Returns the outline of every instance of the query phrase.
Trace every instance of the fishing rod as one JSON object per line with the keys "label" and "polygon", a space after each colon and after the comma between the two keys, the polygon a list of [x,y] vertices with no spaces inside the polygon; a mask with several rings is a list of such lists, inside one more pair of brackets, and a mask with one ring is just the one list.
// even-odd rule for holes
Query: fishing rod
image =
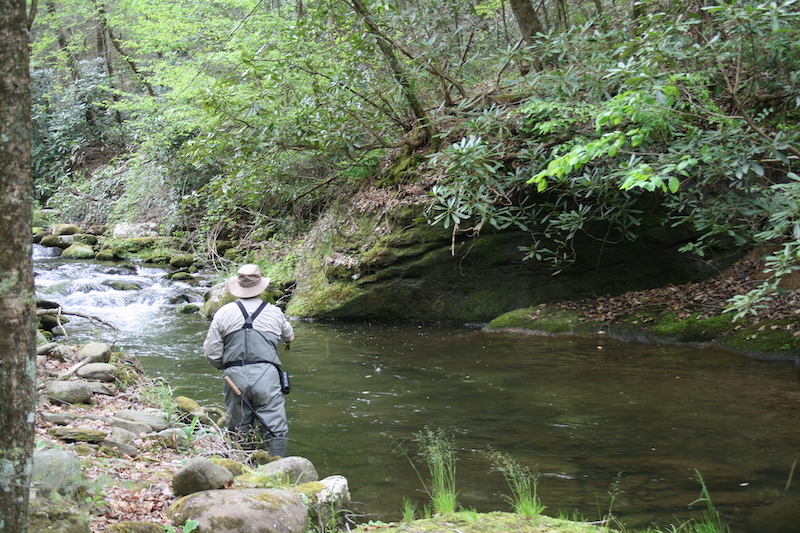
{"label": "fishing rod", "polygon": [[222,379],[229,385],[236,396],[240,398],[243,402],[253,413],[258,420],[267,430],[273,438],[282,438],[289,442],[293,442],[300,445],[315,448],[320,450],[327,451],[327,448],[306,442],[302,442],[292,438],[286,437],[277,437],[271,429],[267,425],[252,405],[228,376],[226,376]]}
{"label": "fishing rod", "polygon": [[272,438],[278,438],[276,434],[272,431],[263,419],[250,402],[242,393],[234,383],[228,376],[224,376],[224,380],[228,385],[237,397],[251,410],[253,414],[256,418],[270,434]]}

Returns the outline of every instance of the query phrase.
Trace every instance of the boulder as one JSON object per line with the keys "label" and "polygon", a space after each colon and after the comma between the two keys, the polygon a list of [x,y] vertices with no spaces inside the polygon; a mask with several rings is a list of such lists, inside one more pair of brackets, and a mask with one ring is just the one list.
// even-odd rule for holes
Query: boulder
{"label": "boulder", "polygon": [[150,427],[152,431],[161,431],[169,427],[169,422],[164,417],[142,411],[126,410],[122,410],[115,413],[114,417],[126,420],[145,424]]}
{"label": "boulder", "polygon": [[105,439],[101,444],[102,448],[113,455],[122,456],[126,455],[130,457],[136,457],[139,452],[138,448],[130,444],[117,441],[110,439]]}
{"label": "boulder", "polygon": [[198,492],[219,489],[226,487],[231,484],[234,478],[231,472],[227,469],[214,463],[208,459],[202,458],[197,458],[191,460],[184,466],[174,473],[173,480],[173,491],[176,496],[184,496]]}
{"label": "boulder", "polygon": [[313,464],[308,459],[297,456],[289,456],[260,466],[250,474],[243,476],[243,480],[250,481],[256,480],[273,479],[278,482],[293,484],[300,484],[319,480],[317,472]]}
{"label": "boulder", "polygon": [[70,496],[79,488],[84,485],[85,479],[82,473],[79,458],[71,452],[63,449],[46,449],[44,450],[35,450],[33,454],[33,463],[31,473],[31,489],[33,497],[46,496],[53,492],[57,492],[62,496]]}
{"label": "boulder", "polygon": [[[135,439],[139,437],[139,434],[128,430],[123,427],[117,426],[112,423],[112,432],[109,439],[115,442],[119,442],[127,444],[131,442]],[[114,420],[120,420],[119,418]]]}
{"label": "boulder", "polygon": [[96,235],[102,235],[104,234],[106,230],[106,226],[102,225],[93,225],[88,228],[86,232],[87,234]]}
{"label": "boulder", "polygon": [[274,489],[241,489],[239,490],[214,490],[199,492],[180,498],[169,507],[167,515],[177,525],[183,525],[189,520],[196,520],[199,524],[195,532],[203,533],[307,533],[308,512],[300,496],[287,491]]}
{"label": "boulder", "polygon": [[149,433],[153,430],[148,424],[122,418],[114,417],[111,422],[112,431],[120,429],[137,436],[143,435]]}
{"label": "boulder", "polygon": [[74,243],[74,238],[71,236],[66,236],[48,235],[41,238],[39,245],[51,248],[59,248],[63,250],[67,248]]}
{"label": "boulder", "polygon": [[107,435],[105,431],[92,428],[59,427],[47,428],[48,434],[56,438],[69,442],[84,442],[96,444],[100,444],[106,439]]}
{"label": "boulder", "polygon": [[67,248],[63,250],[61,257],[65,259],[90,259],[95,257],[95,253],[93,247],[89,245],[75,242],[73,243]]}
{"label": "boulder", "polygon": [[112,387],[107,384],[96,381],[89,381],[88,383],[94,395],[95,394],[100,394],[108,396],[116,396],[116,391]]}
{"label": "boulder", "polygon": [[74,224],[57,224],[53,226],[51,231],[53,235],[57,236],[66,235],[72,235],[80,233],[81,231],[80,227]]}
{"label": "boulder", "polygon": [[165,447],[179,450],[188,447],[190,443],[190,438],[186,431],[180,428],[168,428],[158,432],[146,435],[146,437],[157,440],[159,442]]}
{"label": "boulder", "polygon": [[39,413],[40,418],[45,422],[55,425],[67,425],[77,419],[77,415],[70,413],[60,413],[48,412],[44,411]]}
{"label": "boulder", "polygon": [[118,369],[115,365],[107,363],[88,363],[76,371],[76,373],[79,377],[107,382],[113,382],[116,378]]}
{"label": "boulder", "polygon": [[311,520],[318,526],[320,531],[330,530],[333,522],[345,519],[338,511],[349,509],[351,502],[348,481],[344,476],[335,475],[316,482],[310,482],[299,485],[293,489],[304,495],[309,503]]}
{"label": "boulder", "polygon": [[58,404],[90,404],[92,400],[93,391],[91,387],[87,382],[79,380],[73,381],[53,381],[48,384],[47,389],[47,395],[51,402]]}
{"label": "boulder", "polygon": [[98,242],[97,236],[90,234],[78,234],[74,236],[75,242],[81,243],[92,246],[96,245]]}
{"label": "boulder", "polygon": [[107,280],[101,283],[104,285],[110,287],[115,290],[122,291],[137,291],[143,289],[140,285],[134,282],[127,281],[121,280]]}
{"label": "boulder", "polygon": [[95,257],[95,253],[93,247],[86,244],[76,242],[73,243],[67,248],[63,250],[61,257],[65,259],[90,259]]}
{"label": "boulder", "polygon": [[201,316],[209,320],[211,320],[218,309],[227,303],[237,300],[229,291],[227,283],[221,283],[216,285],[215,285],[204,294],[204,303],[199,312]]}
{"label": "boulder", "polygon": [[103,343],[92,342],[85,345],[78,353],[78,358],[82,361],[87,359],[91,362],[107,363],[110,361],[111,353],[110,347]]}
{"label": "boulder", "polygon": [[170,266],[174,268],[183,268],[190,267],[194,263],[196,259],[193,254],[180,254],[172,257],[169,262]]}

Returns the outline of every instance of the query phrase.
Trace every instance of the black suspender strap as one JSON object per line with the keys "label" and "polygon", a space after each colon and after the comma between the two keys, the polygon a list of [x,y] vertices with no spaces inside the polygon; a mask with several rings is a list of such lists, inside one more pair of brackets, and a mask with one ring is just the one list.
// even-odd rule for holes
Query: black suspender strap
{"label": "black suspender strap", "polygon": [[238,300],[236,300],[236,303],[243,315],[245,319],[245,323],[242,329],[253,329],[253,322],[255,319],[266,306],[268,302],[264,301],[261,304],[252,315],[248,315],[248,314],[243,304]]}

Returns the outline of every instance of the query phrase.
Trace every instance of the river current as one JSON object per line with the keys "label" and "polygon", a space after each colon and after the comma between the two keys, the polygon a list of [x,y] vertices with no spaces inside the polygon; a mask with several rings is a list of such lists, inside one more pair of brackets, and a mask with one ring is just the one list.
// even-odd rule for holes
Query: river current
{"label": "river current", "polygon": [[[794,363],[763,362],[711,348],[684,347],[618,342],[602,338],[588,339],[541,337],[487,332],[473,325],[311,323],[292,320],[298,340],[281,357],[292,378],[292,392],[286,397],[290,426],[290,454],[310,458],[322,477],[339,473],[348,478],[356,512],[389,521],[400,518],[405,497],[422,507],[428,502],[419,474],[427,482],[426,467],[418,457],[415,435],[427,428],[452,435],[458,451],[457,482],[459,505],[480,511],[509,510],[507,483],[486,456],[495,450],[540,473],[538,491],[548,514],[597,520],[610,511],[630,530],[675,525],[702,511],[697,473],[701,473],[713,500],[736,533],[800,531],[800,479],[791,482],[792,467],[800,455],[800,384]],[[181,314],[177,309],[186,302],[200,303],[211,281],[200,277],[198,285],[166,280],[163,267],[139,264],[128,270],[113,264],[64,261],[37,247],[35,257],[37,294],[44,299],[58,302],[67,310],[98,316],[118,327],[117,348],[137,357],[149,375],[163,377],[176,392],[204,403],[222,403],[221,374],[207,364],[201,352],[208,323],[197,314]],[[70,316],[65,342],[111,341],[111,332],[86,320]],[[107,280],[121,280],[139,285],[141,290],[114,290]]]}

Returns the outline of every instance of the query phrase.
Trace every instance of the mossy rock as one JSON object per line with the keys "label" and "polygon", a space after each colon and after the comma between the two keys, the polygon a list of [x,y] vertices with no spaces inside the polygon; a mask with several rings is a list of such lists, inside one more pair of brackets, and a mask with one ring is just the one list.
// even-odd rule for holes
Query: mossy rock
{"label": "mossy rock", "polygon": [[91,246],[95,246],[98,242],[98,239],[96,235],[86,234],[78,234],[74,236],[75,242],[86,244]]}
{"label": "mossy rock", "polygon": [[503,314],[489,322],[487,326],[488,330],[525,330],[548,334],[564,334],[593,335],[602,330],[602,324],[596,321],[582,320],[577,311],[563,309],[553,306],[541,306],[515,310]]}
{"label": "mossy rock", "polygon": [[95,257],[95,253],[93,247],[86,244],[75,242],[62,251],[61,257],[65,259],[89,259]]}
{"label": "mossy rock", "polygon": [[251,469],[244,464],[240,462],[236,461],[232,459],[216,457],[209,458],[213,463],[223,467],[230,471],[233,476],[236,477],[243,475],[251,471]]}
{"label": "mossy rock", "polygon": [[152,522],[122,521],[110,525],[104,530],[109,533],[164,533],[165,530],[163,526]]}
{"label": "mossy rock", "polygon": [[81,231],[80,227],[74,224],[57,224],[52,227],[52,235],[72,235],[80,233]]}
{"label": "mossy rock", "polygon": [[185,414],[192,414],[201,410],[202,406],[196,401],[188,397],[184,396],[179,396],[174,399],[175,405],[178,411]]}
{"label": "mossy rock", "polygon": [[174,268],[188,268],[196,261],[196,257],[192,254],[180,254],[172,257],[169,261],[170,266]]}
{"label": "mossy rock", "polygon": [[91,520],[88,511],[68,500],[55,501],[35,499],[31,501],[28,516],[28,531],[33,532],[83,533],[89,533]]}
{"label": "mossy rock", "polygon": [[96,253],[95,258],[99,261],[115,261],[121,258],[120,256],[115,253],[113,249],[102,249]]}
{"label": "mossy rock", "polygon": [[720,344],[728,347],[767,359],[792,360],[800,354],[800,336],[794,336],[800,329],[796,321],[788,320],[764,321],[744,327],[738,328],[719,340]]}
{"label": "mossy rock", "polygon": [[156,264],[168,264],[172,256],[168,252],[162,251],[156,251],[146,254],[141,257],[143,262],[147,263]]}
{"label": "mossy rock", "polygon": [[[527,533],[602,533],[608,529],[585,523],[574,522],[542,515],[532,518],[528,518],[520,514],[495,512],[485,513],[460,512],[447,514],[428,519],[405,522],[381,524],[379,528],[381,533],[440,533],[446,531],[457,531],[461,533],[487,533],[504,532]],[[362,524],[352,529],[353,533],[367,533],[375,529],[374,525]]]}
{"label": "mossy rock", "polygon": [[694,313],[690,317],[681,319],[674,313],[667,313],[656,318],[655,323],[649,330],[657,337],[672,341],[685,342],[709,342],[734,328],[730,315],[720,315],[708,317],[704,317],[698,313]]}
{"label": "mossy rock", "polygon": [[100,443],[107,437],[107,433],[105,431],[89,428],[52,427],[54,428],[48,428],[47,433],[56,438],[69,442],[79,442]]}

